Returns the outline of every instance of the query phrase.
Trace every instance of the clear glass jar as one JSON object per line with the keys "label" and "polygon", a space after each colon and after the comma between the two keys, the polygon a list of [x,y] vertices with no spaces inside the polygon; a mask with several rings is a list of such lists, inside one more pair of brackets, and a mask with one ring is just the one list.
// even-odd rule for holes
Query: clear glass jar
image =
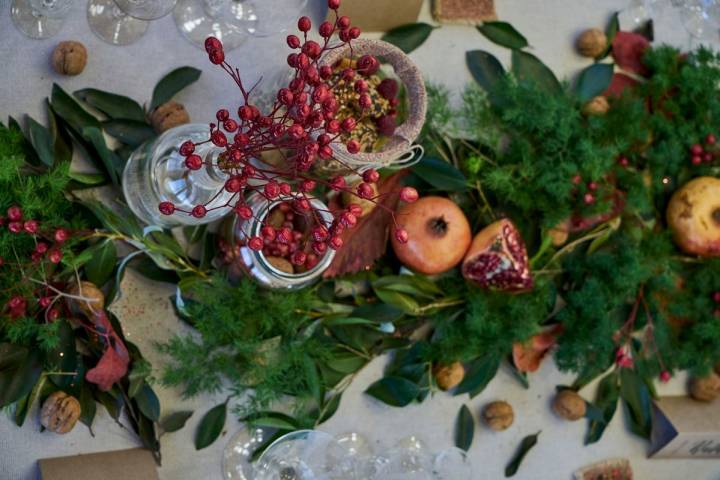
{"label": "clear glass jar", "polygon": [[[275,289],[296,290],[308,286],[318,280],[332,262],[336,252],[330,248],[327,251],[314,267],[306,271],[298,273],[288,273],[277,268],[270,263],[262,251],[255,251],[245,246],[244,242],[248,237],[259,236],[264,220],[271,211],[285,201],[292,200],[293,196],[282,196],[271,202],[258,194],[253,194],[248,197],[246,204],[253,210],[253,219],[243,222],[236,219],[230,223],[234,241],[243,244],[240,249],[240,257],[243,265],[248,275],[264,287]],[[323,222],[329,226],[334,219],[325,203],[313,197],[310,201],[312,207]]]}
{"label": "clear glass jar", "polygon": [[[155,139],[142,145],[131,154],[124,169],[122,183],[124,195],[127,203],[135,215],[147,224],[168,228],[183,225],[198,225],[212,222],[221,218],[230,210],[225,208],[212,209],[226,204],[231,199],[233,194],[226,191],[224,185],[228,175],[217,167],[217,157],[223,150],[208,142],[196,147],[195,153],[204,159],[204,168],[190,172],[185,165],[185,159],[179,152],[180,145],[188,139],[196,143],[207,141],[211,133],[207,124],[187,124],[170,129]],[[206,205],[208,211],[205,217],[198,219],[187,213],[177,212],[172,215],[163,215],[159,210],[159,204],[165,201],[171,202],[179,209],[190,211],[197,205]]]}

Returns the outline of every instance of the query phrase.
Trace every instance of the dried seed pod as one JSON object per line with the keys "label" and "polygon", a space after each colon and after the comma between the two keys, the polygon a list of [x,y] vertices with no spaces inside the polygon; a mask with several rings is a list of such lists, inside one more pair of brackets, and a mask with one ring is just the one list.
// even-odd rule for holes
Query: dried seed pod
{"label": "dried seed pod", "polygon": [[576,45],[579,53],[584,56],[595,58],[601,55],[606,49],[608,45],[608,40],[606,35],[602,30],[595,28],[585,30],[578,38]]}
{"label": "dried seed pod", "polygon": [[583,107],[582,111],[585,115],[592,116],[601,116],[605,114],[609,111],[610,107],[607,97],[602,95],[598,95],[586,103]]}
{"label": "dried seed pod", "polygon": [[81,297],[87,300],[82,300],[72,299],[68,302],[71,309],[77,313],[81,313],[88,317],[93,317],[95,313],[104,309],[105,303],[105,298],[103,293],[94,283],[87,281],[81,281],[80,284],[74,284],[68,292],[71,295]]}
{"label": "dried seed pod", "polygon": [[514,412],[511,405],[504,401],[495,401],[486,406],[483,411],[483,418],[486,424],[494,431],[503,431],[510,427],[514,421]]}
{"label": "dried seed pod", "polygon": [[458,362],[447,365],[436,365],[433,370],[436,382],[439,388],[443,390],[449,390],[461,383],[465,375],[465,369],[462,363]]}
{"label": "dried seed pod", "polygon": [[552,406],[556,414],[562,418],[571,421],[576,421],[585,416],[586,410],[586,402],[579,394],[572,390],[566,389],[561,391],[556,395]]}
{"label": "dried seed pod", "polygon": [[709,402],[714,400],[720,396],[720,376],[714,372],[704,377],[696,377],[691,379],[690,384],[690,393],[692,398],[699,401]]}
{"label": "dried seed pod", "polygon": [[150,120],[152,125],[157,132],[161,133],[171,128],[184,124],[189,123],[190,119],[189,115],[182,104],[174,101],[169,101],[157,107],[150,116]]}
{"label": "dried seed pod", "polygon": [[82,43],[75,41],[64,41],[59,43],[52,53],[51,62],[53,69],[59,74],[72,76],[80,74],[85,68],[87,60],[87,52],[85,47]]}
{"label": "dried seed pod", "polygon": [[73,429],[81,414],[81,407],[79,402],[76,398],[61,391],[56,391],[49,396],[43,404],[40,414],[40,419],[41,423],[46,429],[59,434],[64,434],[69,432]]}

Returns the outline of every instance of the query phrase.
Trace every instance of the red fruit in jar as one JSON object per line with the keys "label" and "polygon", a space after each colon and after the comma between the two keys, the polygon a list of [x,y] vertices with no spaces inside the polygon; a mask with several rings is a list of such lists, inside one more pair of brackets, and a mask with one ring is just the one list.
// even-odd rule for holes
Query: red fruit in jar
{"label": "red fruit in jar", "polygon": [[[462,259],[471,241],[471,232],[469,222],[460,208],[452,201],[443,197],[429,196],[402,206],[397,213],[398,222],[401,226],[394,229],[391,239],[393,249],[401,262],[411,270],[428,275],[440,274],[456,266]],[[398,230],[406,231],[407,235],[397,235]]]}
{"label": "red fruit in jar", "polygon": [[677,190],[673,195],[668,205],[667,212],[667,221],[676,243],[682,250],[689,254],[711,257],[720,256],[720,179],[705,176],[693,179]]}
{"label": "red fruit in jar", "polygon": [[398,82],[395,79],[387,78],[380,82],[377,88],[378,93],[383,97],[388,100],[393,99],[397,96],[399,88]]}
{"label": "red fruit in jar", "polygon": [[377,119],[376,124],[378,128],[379,133],[386,136],[393,136],[395,131],[397,127],[397,122],[395,117],[389,115],[385,115]]}
{"label": "red fruit in jar", "polygon": [[533,280],[529,267],[528,255],[520,233],[511,221],[507,219],[502,219],[486,227],[476,235],[463,261],[462,268],[462,273],[465,278],[483,288],[490,288],[510,292],[517,292],[532,289],[533,285]]}

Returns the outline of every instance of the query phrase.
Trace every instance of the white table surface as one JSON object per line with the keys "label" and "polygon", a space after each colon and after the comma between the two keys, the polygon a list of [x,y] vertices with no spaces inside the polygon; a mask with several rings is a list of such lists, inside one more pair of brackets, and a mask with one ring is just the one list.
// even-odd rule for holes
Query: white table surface
{"label": "white table surface", "polygon": [[[386,406],[361,393],[373,381],[380,377],[387,358],[378,358],[362,371],[344,396],[339,411],[323,428],[330,433],[359,432],[378,444],[390,445],[413,433],[439,451],[452,445],[454,419],[461,404],[468,403],[476,417],[484,403],[501,398],[513,404],[517,420],[509,430],[496,434],[479,425],[470,454],[475,467],[475,479],[501,479],[505,465],[524,436],[542,430],[538,445],[529,453],[515,478],[519,480],[571,480],[574,469],[610,457],[629,457],[639,480],[720,480],[720,461],[698,460],[646,460],[647,443],[629,434],[619,410],[600,443],[584,448],[585,422],[563,422],[549,411],[555,385],[572,381],[573,377],[559,372],[551,360],[530,378],[531,388],[525,391],[508,373],[502,370],[481,395],[468,402],[468,398],[439,394],[421,404],[399,409]],[[180,65],[192,65],[203,69],[201,80],[177,96],[196,121],[209,121],[219,106],[235,107],[238,95],[228,78],[208,63],[203,52],[187,43],[178,33],[170,16],[153,23],[147,35],[131,47],[113,47],[94,37],[85,20],[85,1],[77,1],[70,19],[56,38],[33,42],[16,31],[9,17],[9,0],[0,0],[0,118],[28,113],[44,122],[43,98],[48,95],[54,81],[70,92],[84,87],[96,87],[147,101],[156,81],[169,70]],[[624,8],[627,0],[496,0],[499,17],[510,22],[528,38],[536,53],[556,72],[568,76],[587,64],[572,48],[572,41],[580,30],[593,26],[603,27],[611,11]],[[100,407],[92,436],[82,424],[65,436],[39,432],[38,415],[31,414],[24,428],[17,428],[6,415],[0,415],[0,480],[29,480],[39,478],[36,461],[40,458],[136,447],[134,435],[118,427]],[[160,470],[161,479],[221,479],[221,454],[226,439],[241,427],[235,418],[229,415],[223,439],[201,452],[194,451],[192,439],[198,421],[220,398],[201,397],[188,402],[180,399],[177,391],[158,388],[164,412],[197,409],[185,429],[162,438],[163,464]],[[147,282],[131,271],[126,275],[123,298],[114,306],[130,339],[138,344],[156,368],[163,361],[151,344],[185,328],[177,321],[167,300],[174,290],[168,285]],[[488,49],[507,62],[509,53],[494,47],[471,27],[447,26],[434,31],[430,40],[411,55],[431,81],[443,83],[456,92],[470,80],[464,61],[464,52],[471,49]],[[256,79],[263,68],[260,59],[275,58],[281,63],[285,57],[282,37],[250,41],[229,55],[249,80]],[[56,42],[67,39],[81,40],[88,48],[90,61],[79,77],[61,77],[50,70],[48,58]],[[683,30],[674,15],[666,14],[656,27],[657,39],[680,45],[688,44]],[[683,394],[685,377],[681,376],[659,389],[662,394]],[[581,392],[590,399],[594,394],[593,384]],[[430,22],[427,0],[421,18]]]}

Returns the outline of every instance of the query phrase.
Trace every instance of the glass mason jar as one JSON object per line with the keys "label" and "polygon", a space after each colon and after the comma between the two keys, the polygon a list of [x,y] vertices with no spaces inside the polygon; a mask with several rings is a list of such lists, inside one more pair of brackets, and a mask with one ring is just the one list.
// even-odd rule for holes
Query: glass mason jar
{"label": "glass mason jar", "polygon": [[[243,244],[240,249],[240,260],[247,274],[261,285],[271,289],[297,290],[306,287],[318,280],[332,262],[335,255],[335,250],[328,249],[313,268],[303,272],[289,273],[279,269],[272,264],[262,251],[255,251],[244,245],[246,238],[254,236],[261,236],[260,231],[263,226],[263,221],[271,211],[285,201],[292,200],[293,196],[281,196],[270,202],[260,194],[251,194],[246,202],[253,212],[253,219],[246,221],[241,221],[235,216],[230,222],[230,234],[233,241]],[[319,218],[328,226],[333,221],[333,217],[324,203],[315,197],[310,200],[312,208],[316,210]]]}
{"label": "glass mason jar", "polygon": [[[122,182],[123,192],[127,203],[135,215],[148,225],[156,225],[166,228],[184,225],[197,225],[210,223],[221,218],[227,214],[228,208],[213,208],[225,205],[234,195],[223,188],[228,175],[217,167],[217,156],[224,151],[209,142],[196,146],[195,153],[204,159],[204,165],[200,170],[189,171],[185,165],[185,159],[179,152],[180,145],[188,139],[196,143],[206,141],[211,136],[208,124],[187,124],[170,129],[155,139],[142,145],[131,154],[124,169]],[[179,209],[190,211],[197,205],[206,205],[208,211],[206,216],[198,219],[187,213],[177,212],[172,215],[163,215],[159,210],[159,204],[165,201],[171,202]]]}

